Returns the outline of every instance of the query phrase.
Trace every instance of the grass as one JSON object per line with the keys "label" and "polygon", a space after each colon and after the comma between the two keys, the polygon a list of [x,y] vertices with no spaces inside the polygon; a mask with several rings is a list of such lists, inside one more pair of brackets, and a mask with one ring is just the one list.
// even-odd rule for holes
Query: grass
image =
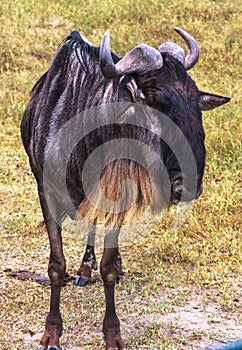
{"label": "grass", "polygon": [[[192,34],[200,44],[201,59],[190,73],[202,90],[221,94],[233,98],[229,104],[212,112],[204,113],[204,125],[206,132],[207,162],[204,194],[181,229],[172,233],[170,227],[175,214],[175,207],[170,210],[157,228],[134,246],[122,248],[124,267],[127,276],[125,284],[117,290],[117,305],[128,348],[133,349],[188,349],[194,344],[199,345],[204,333],[199,331],[189,335],[164,323],[142,321],[151,314],[167,314],[186,304],[194,290],[202,294],[204,306],[214,301],[227,317],[241,321],[242,262],[241,217],[240,197],[241,193],[241,129],[240,125],[241,109],[240,91],[241,61],[241,6],[239,0],[183,2],[128,0],[98,2],[94,1],[63,1],[3,0],[0,5],[0,30],[1,34],[0,49],[0,76],[1,80],[0,101],[0,178],[2,219],[0,225],[1,252],[0,289],[0,349],[35,349],[35,342],[32,346],[26,338],[43,332],[44,319],[49,303],[49,289],[29,281],[20,281],[9,277],[9,272],[23,269],[34,271],[42,275],[46,274],[48,259],[48,243],[37,198],[36,185],[21,143],[19,128],[21,117],[29,98],[29,92],[37,79],[49,67],[52,57],[62,40],[72,29],[77,29],[98,46],[105,29],[111,29],[111,47],[120,56],[142,41],[157,48],[161,42],[171,40],[182,44],[181,40],[173,30],[173,26],[179,26]],[[70,284],[63,289],[62,302],[65,333],[62,341],[64,349],[103,349],[100,333],[104,306],[101,281],[98,277],[95,282],[84,289],[77,289]],[[65,231],[64,240],[69,272],[74,276],[83,250],[83,243]],[[217,337],[212,331],[207,344]]]}

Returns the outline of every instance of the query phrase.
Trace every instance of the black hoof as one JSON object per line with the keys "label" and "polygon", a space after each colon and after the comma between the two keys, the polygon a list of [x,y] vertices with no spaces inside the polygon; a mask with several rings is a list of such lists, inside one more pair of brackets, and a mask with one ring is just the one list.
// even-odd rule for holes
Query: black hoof
{"label": "black hoof", "polygon": [[75,285],[81,287],[86,286],[89,282],[90,278],[87,277],[77,276],[75,281]]}
{"label": "black hoof", "polygon": [[96,262],[95,262],[93,266],[92,265],[92,269],[96,271],[98,268],[98,266]]}
{"label": "black hoof", "polygon": [[125,276],[123,275],[119,275],[116,281],[117,283],[118,285],[118,283],[123,284],[125,279]]}

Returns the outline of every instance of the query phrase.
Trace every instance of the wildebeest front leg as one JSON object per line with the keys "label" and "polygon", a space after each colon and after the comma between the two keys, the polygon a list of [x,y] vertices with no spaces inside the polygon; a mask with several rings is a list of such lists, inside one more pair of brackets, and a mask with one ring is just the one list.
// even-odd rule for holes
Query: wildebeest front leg
{"label": "wildebeest front leg", "polygon": [[50,255],[48,272],[51,283],[51,291],[50,310],[46,319],[45,332],[40,343],[39,350],[50,349],[59,349],[59,338],[62,334],[63,329],[62,324],[62,320],[59,307],[60,301],[60,294],[65,275],[66,267],[65,258],[63,253],[60,222],[61,216],[60,207],[56,200],[52,197],[48,198],[48,205],[44,193],[43,188],[39,188],[39,196],[42,209],[50,241]]}
{"label": "wildebeest front leg", "polygon": [[117,246],[117,242],[119,230],[113,234],[106,235],[105,240],[104,250],[101,262],[100,269],[104,285],[106,308],[105,315],[103,323],[103,333],[105,338],[106,344],[106,350],[111,350],[117,349],[121,350],[126,349],[120,333],[120,323],[115,310],[114,292],[115,284],[118,278],[120,272],[120,268],[119,264],[120,260],[119,251]]}

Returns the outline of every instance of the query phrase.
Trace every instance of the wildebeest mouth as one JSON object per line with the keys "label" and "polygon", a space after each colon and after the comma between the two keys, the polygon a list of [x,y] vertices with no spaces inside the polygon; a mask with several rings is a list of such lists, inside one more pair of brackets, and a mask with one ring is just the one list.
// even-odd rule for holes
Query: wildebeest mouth
{"label": "wildebeest mouth", "polygon": [[175,205],[189,202],[193,202],[197,200],[199,200],[198,199],[202,193],[203,189],[203,187],[202,182],[199,186],[195,194],[191,189],[187,188],[183,185],[182,178],[179,178],[177,179],[171,183],[171,190],[170,203]]}

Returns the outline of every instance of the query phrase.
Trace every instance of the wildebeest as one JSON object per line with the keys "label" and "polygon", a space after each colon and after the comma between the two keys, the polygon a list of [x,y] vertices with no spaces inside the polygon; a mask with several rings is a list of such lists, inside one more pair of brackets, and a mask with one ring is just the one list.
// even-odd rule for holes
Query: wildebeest
{"label": "wildebeest", "polygon": [[[33,88],[31,99],[25,111],[21,125],[21,132],[24,146],[29,157],[30,165],[37,181],[39,198],[50,241],[50,256],[48,272],[51,283],[51,297],[50,310],[46,320],[45,332],[40,343],[39,349],[59,349],[59,339],[63,331],[61,314],[59,308],[61,288],[65,277],[66,265],[62,247],[61,228],[61,219],[66,215],[87,217],[91,225],[91,231],[83,260],[78,272],[77,285],[84,285],[91,275],[91,270],[96,267],[96,262],[93,239],[96,223],[99,218],[100,210],[88,200],[83,184],[82,174],[85,162],[95,149],[112,140],[137,140],[151,148],[164,164],[169,177],[170,203],[178,204],[182,196],[188,201],[198,198],[202,191],[202,183],[205,161],[204,130],[202,124],[202,110],[210,110],[228,102],[228,98],[199,91],[195,83],[187,73],[196,63],[199,57],[199,49],[196,40],[183,30],[174,28],[185,41],[188,51],[187,56],[181,47],[171,42],[161,44],[158,50],[144,44],[137,46],[121,58],[110,52],[109,33],[105,33],[99,48],[94,46],[76,31],[69,35],[58,50],[50,68],[39,80]],[[131,124],[115,122],[102,125],[88,132],[73,149],[64,170],[65,185],[68,191],[69,199],[56,188],[63,185],[59,179],[63,174],[61,163],[63,154],[73,136],[70,132],[65,140],[66,144],[55,144],[55,137],[62,128],[77,115],[93,107],[111,105],[119,102],[150,107],[164,114],[181,131],[188,143],[194,157],[196,166],[196,188],[192,196],[184,183],[189,174],[182,171],[173,149],[157,135],[156,130],[163,127],[154,119],[147,117],[148,128]],[[106,309],[103,325],[103,331],[106,343],[106,349],[126,349],[120,333],[120,323],[115,311],[114,294],[115,283],[123,274],[118,245],[118,233],[129,209],[116,212],[105,212],[104,223],[107,229],[100,269],[104,285]],[[120,158],[110,160],[100,176],[101,187],[104,194],[112,202],[119,200],[123,181],[129,179],[135,182],[137,190],[133,203],[132,215],[151,203],[151,182],[149,171],[132,159],[123,158],[120,146]],[[51,182],[44,173],[44,168],[50,153],[53,157],[50,163]],[[179,135],[172,135],[174,148],[178,143]],[[140,150],[139,159],[148,157]],[[67,201],[71,201],[74,211],[71,210]]]}

